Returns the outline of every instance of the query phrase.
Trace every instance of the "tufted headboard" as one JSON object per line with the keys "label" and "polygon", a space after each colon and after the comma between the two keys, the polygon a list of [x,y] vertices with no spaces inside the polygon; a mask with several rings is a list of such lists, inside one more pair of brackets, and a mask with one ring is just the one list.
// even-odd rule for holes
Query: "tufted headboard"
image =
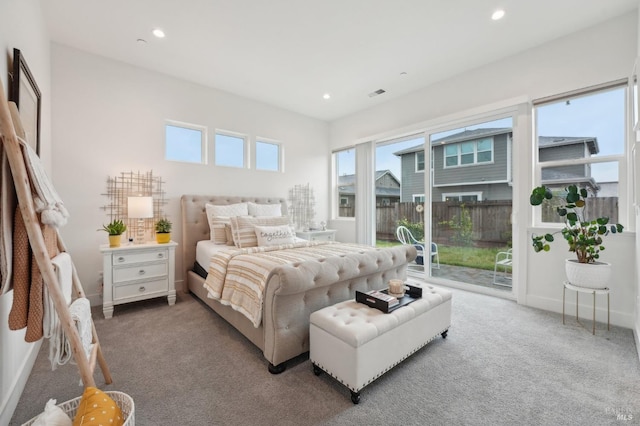
{"label": "tufted headboard", "polygon": [[[198,241],[205,240],[210,238],[210,233],[209,226],[206,215],[205,204],[225,205],[246,202],[252,202],[260,204],[280,204],[283,216],[288,215],[287,203],[284,198],[254,197],[230,196],[192,195],[182,195],[181,200],[182,226],[182,242],[183,264],[185,272],[192,269],[196,258],[196,245]],[[201,265],[206,268],[206,265]]]}

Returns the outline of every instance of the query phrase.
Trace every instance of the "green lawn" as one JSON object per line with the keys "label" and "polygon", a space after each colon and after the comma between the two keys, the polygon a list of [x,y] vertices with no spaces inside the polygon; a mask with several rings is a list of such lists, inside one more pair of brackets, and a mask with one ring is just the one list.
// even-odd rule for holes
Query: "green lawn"
{"label": "green lawn", "polygon": [[[469,267],[478,269],[493,270],[495,261],[496,254],[501,251],[506,251],[509,247],[495,248],[486,248],[464,247],[447,246],[439,243],[438,248],[440,263],[448,265]],[[378,240],[376,243],[377,247],[389,247],[399,245],[399,242],[382,241]]]}

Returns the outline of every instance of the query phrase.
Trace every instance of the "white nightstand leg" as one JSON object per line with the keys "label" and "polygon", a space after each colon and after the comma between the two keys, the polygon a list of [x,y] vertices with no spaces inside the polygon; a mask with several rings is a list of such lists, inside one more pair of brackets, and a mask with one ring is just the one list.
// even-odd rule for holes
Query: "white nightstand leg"
{"label": "white nightstand leg", "polygon": [[103,306],[103,313],[106,319],[108,319],[112,318],[114,310],[114,307],[112,303],[104,303]]}
{"label": "white nightstand leg", "polygon": [[176,300],[176,291],[174,290],[170,290],[168,294],[168,304],[170,305],[174,305]]}

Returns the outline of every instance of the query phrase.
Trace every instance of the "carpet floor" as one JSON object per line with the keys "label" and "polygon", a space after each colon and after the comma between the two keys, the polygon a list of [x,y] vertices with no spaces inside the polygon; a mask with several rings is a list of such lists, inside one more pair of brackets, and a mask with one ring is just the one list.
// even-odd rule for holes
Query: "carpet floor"
{"label": "carpet floor", "polygon": [[[606,324],[598,323],[595,337],[591,333],[589,320],[582,320],[588,331],[569,316],[563,326],[561,315],[522,306],[507,300],[453,289],[452,325],[446,339],[439,337],[365,388],[359,405],[352,404],[348,390],[326,374],[314,376],[307,354],[296,358],[281,375],[270,375],[261,352],[210,309],[190,295],[179,294],[176,305],[168,306],[165,298],[117,306],[113,318],[105,321],[100,309],[94,309],[94,321],[115,383],[106,386],[98,368],[95,375],[97,386],[104,390],[118,390],[131,395],[135,403],[135,421],[137,425],[449,425],[600,425],[640,424],[640,367],[632,330],[616,327],[606,330]],[[48,359],[48,342],[44,342],[10,425],[19,425],[41,412],[50,397],[61,403],[82,394],[77,367],[67,364],[52,372]]]}

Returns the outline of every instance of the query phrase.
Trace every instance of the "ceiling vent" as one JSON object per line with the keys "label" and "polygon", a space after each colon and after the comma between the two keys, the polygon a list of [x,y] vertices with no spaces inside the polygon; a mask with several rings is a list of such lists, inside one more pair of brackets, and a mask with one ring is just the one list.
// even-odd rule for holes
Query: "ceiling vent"
{"label": "ceiling vent", "polygon": [[386,91],[382,89],[379,89],[375,91],[368,94],[369,97],[374,97],[382,94],[386,92]]}

